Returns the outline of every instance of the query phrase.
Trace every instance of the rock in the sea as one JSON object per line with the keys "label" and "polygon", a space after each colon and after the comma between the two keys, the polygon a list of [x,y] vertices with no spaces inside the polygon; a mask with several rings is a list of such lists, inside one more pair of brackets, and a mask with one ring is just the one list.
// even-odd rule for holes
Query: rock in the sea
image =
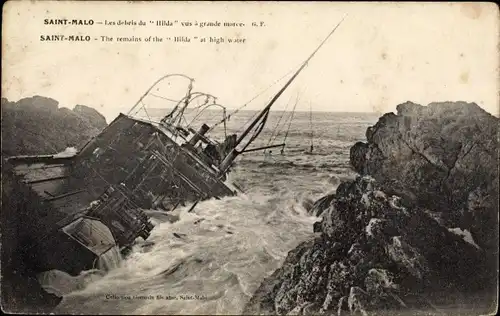
{"label": "rock in the sea", "polygon": [[73,112],[80,116],[81,118],[85,120],[91,125],[99,127],[103,127],[107,126],[107,123],[105,117],[96,110],[93,108],[83,105],[76,105],[73,110]]}
{"label": "rock in the sea", "polygon": [[58,109],[59,102],[58,101],[51,98],[49,98],[41,96],[34,96],[30,98],[25,98],[18,101],[18,106],[22,108],[30,109],[31,108],[35,108],[41,110],[49,111],[53,111]]}
{"label": "rock in the sea", "polygon": [[308,210],[309,214],[313,215],[314,216],[321,216],[323,212],[327,209],[334,198],[335,196],[334,194],[330,194],[323,197],[318,200],[312,204],[312,207]]}
{"label": "rock in the sea", "polygon": [[83,146],[94,136],[107,126],[105,118],[95,110],[86,106],[78,105],[72,110],[65,108],[59,108],[59,102],[53,99],[40,96],[36,96],[29,98],[25,98],[15,102],[11,102],[2,97],[1,111],[2,147],[2,156],[48,154],[55,154],[64,150],[69,147],[75,147],[79,149]]}
{"label": "rock in the sea", "polygon": [[366,314],[383,311],[391,312],[403,309],[427,309],[440,302],[429,303],[433,293],[472,293],[485,291],[491,294],[496,281],[494,274],[495,267],[489,266],[484,259],[484,251],[464,241],[462,237],[450,231],[425,213],[422,209],[403,206],[399,197],[384,194],[374,178],[360,176],[354,181],[344,182],[324,214],[320,226],[321,236],[304,243],[290,252],[283,266],[262,283],[244,310],[244,314],[303,314],[304,303],[311,307],[307,310],[314,314],[330,314],[339,311]]}
{"label": "rock in the sea", "polygon": [[324,197],[316,202],[311,210],[313,215],[321,214],[322,220],[314,224],[315,239],[303,243],[289,253],[284,264],[262,283],[244,309],[244,314],[292,314],[305,315],[306,311],[311,314],[368,315],[435,313],[467,305],[475,310],[459,311],[467,313],[489,313],[495,307],[498,276],[496,255],[498,251],[498,120],[474,104],[445,102],[432,104],[426,107],[411,103],[399,105],[397,114],[389,113],[382,116],[376,125],[367,130],[367,143],[358,142],[351,148],[350,163],[360,175],[355,180],[340,183],[335,194]]}
{"label": "rock in the sea", "polygon": [[469,230],[480,247],[494,251],[498,248],[498,128],[500,120],[486,112],[474,103],[454,102],[431,103],[427,107],[409,102],[397,106],[397,114],[390,113],[383,115],[373,127],[368,128],[366,133],[367,143],[358,142],[351,149],[350,158],[351,164],[359,174],[372,176],[380,183],[383,191],[401,196],[406,203],[427,208],[431,211],[442,213],[448,227],[458,227]]}

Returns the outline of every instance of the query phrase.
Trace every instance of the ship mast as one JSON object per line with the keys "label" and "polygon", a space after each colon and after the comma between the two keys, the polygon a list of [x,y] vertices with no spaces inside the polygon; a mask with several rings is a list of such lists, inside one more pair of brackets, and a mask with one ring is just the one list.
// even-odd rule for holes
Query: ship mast
{"label": "ship mast", "polygon": [[314,149],[313,141],[314,135],[313,127],[312,122],[312,106],[310,102],[310,131],[311,135],[310,144],[310,153],[312,153]]}
{"label": "ship mast", "polygon": [[[267,120],[269,113],[271,107],[305,67],[312,58],[328,39],[336,30],[338,28],[345,18],[345,16],[333,29],[328,35],[321,43],[313,52],[304,62],[301,66],[289,80],[271,100],[266,107],[262,110],[254,121],[250,125],[240,136],[237,140],[231,152],[226,156],[222,162],[219,167],[221,175],[225,173],[234,160],[239,154],[243,153],[248,146],[255,140],[262,130]],[[256,130],[248,142],[244,145],[243,149],[239,150],[236,149],[237,146],[242,143],[243,139],[260,123]]]}

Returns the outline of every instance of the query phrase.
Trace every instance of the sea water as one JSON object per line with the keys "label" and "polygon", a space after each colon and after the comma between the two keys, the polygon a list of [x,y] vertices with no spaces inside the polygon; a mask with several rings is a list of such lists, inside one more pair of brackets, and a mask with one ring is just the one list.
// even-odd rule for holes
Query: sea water
{"label": "sea water", "polygon": [[[246,192],[238,196],[200,202],[191,213],[187,212],[191,205],[176,210],[174,216],[167,217],[159,211],[151,209],[148,213],[156,225],[147,241],[143,241],[139,238],[130,255],[118,264],[109,258],[107,264],[116,265],[106,275],[97,278],[72,291],[65,291],[63,300],[53,313],[121,314],[238,314],[264,279],[280,267],[288,252],[302,242],[313,236],[313,223],[320,219],[308,214],[307,209],[312,202],[324,195],[333,192],[341,180],[354,177],[354,173],[349,166],[349,149],[356,141],[365,140],[365,130],[377,121],[378,114],[312,112],[314,151],[312,156],[308,154],[311,138],[309,112],[296,112],[288,133],[284,155],[280,155],[280,148],[272,149],[271,159],[259,151],[242,155],[238,158],[231,174],[231,179]],[[252,147],[282,142],[285,136],[290,112],[284,115],[275,140],[270,142],[274,137],[274,129],[282,113],[271,112],[267,125]],[[227,133],[241,132],[241,128],[256,112],[242,111],[228,122]],[[209,135],[222,140],[226,134],[221,126]],[[201,120],[211,126],[221,117],[209,115]],[[179,219],[172,222],[172,217]]]}

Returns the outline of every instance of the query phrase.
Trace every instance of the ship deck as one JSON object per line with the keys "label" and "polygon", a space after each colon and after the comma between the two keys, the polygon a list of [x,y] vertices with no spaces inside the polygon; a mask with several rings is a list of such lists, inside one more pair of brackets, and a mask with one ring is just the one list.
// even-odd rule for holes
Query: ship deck
{"label": "ship deck", "polygon": [[[213,175],[215,176],[219,173],[219,169],[214,165],[209,165],[204,161],[194,154],[192,150],[188,150],[187,148],[182,146],[187,143],[188,139],[180,133],[175,134],[170,131],[161,124],[161,123],[154,121],[121,114],[131,119],[151,126],[161,132],[175,143],[181,148],[183,148],[186,153],[199,164],[204,166],[208,170],[212,171]],[[205,138],[207,141],[211,141],[213,144],[217,144],[209,139]]]}

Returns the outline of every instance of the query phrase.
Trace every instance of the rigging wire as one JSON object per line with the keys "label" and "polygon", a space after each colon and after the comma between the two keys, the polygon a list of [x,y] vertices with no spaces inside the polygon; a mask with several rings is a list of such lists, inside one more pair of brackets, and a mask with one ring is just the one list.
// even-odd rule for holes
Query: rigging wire
{"label": "rigging wire", "polygon": [[[282,94],[286,89],[305,67],[307,66],[309,62],[324,44],[340,25],[345,18],[345,16],[335,27],[321,43],[316,49],[306,60],[302,65],[280,90],[272,99],[266,107],[260,112],[258,118],[251,123],[250,127],[246,129],[243,133],[238,139],[236,143],[239,144],[247,135],[259,122],[259,120],[263,119],[260,123],[261,124],[250,141],[246,144],[245,148],[249,145],[251,141],[255,139],[258,134],[262,131],[263,127],[263,122],[267,121],[269,113],[271,107],[275,102]],[[297,97],[297,103],[298,101],[298,95]],[[283,154],[284,147],[282,151]]]}
{"label": "rigging wire", "polygon": [[283,142],[285,144],[282,148],[281,151],[282,155],[284,153],[284,149],[286,145],[286,141],[293,119],[296,107],[300,98],[299,97],[299,93],[297,93],[296,101],[295,102],[290,118],[288,127],[286,132],[285,135]]}
{"label": "rigging wire", "polygon": [[177,102],[176,103],[181,101],[183,100],[176,100],[168,98],[158,95],[155,94],[151,92],[148,94],[154,97],[162,99],[173,102]]}
{"label": "rigging wire", "polygon": [[253,121],[253,120],[259,113],[258,111],[254,111],[256,112],[242,125],[241,126],[236,132],[236,134],[239,134],[242,130],[246,128],[246,125],[252,121]]}
{"label": "rigging wire", "polygon": [[143,101],[141,100],[142,107],[147,116],[149,121],[151,122],[152,120],[148,113],[148,112],[145,105]]}
{"label": "rigging wire", "polygon": [[152,122],[152,120],[148,113],[146,109],[146,105],[144,103],[142,99],[138,102],[142,105],[139,107],[138,107],[137,111],[133,114],[130,116],[135,116],[142,110],[140,109],[144,110],[144,111],[150,122]]}
{"label": "rigging wire", "polygon": [[310,150],[311,154],[314,148],[313,140],[314,136],[314,134],[312,122],[312,106],[310,101],[310,124],[311,140]]}
{"label": "rigging wire", "polygon": [[192,87],[192,82],[195,80],[183,74],[168,74],[164,76],[163,76],[154,82],[150,87],[141,97],[132,108],[128,111],[127,115],[131,115],[130,114],[140,102],[145,97],[146,97],[157,84],[167,78],[170,77],[178,76],[183,77],[190,80],[190,87]]}
{"label": "rigging wire", "polygon": [[[316,49],[309,57],[305,62],[302,62],[300,67],[295,73],[282,90],[272,99],[271,104],[274,103],[275,100],[294,79],[298,75],[302,69],[306,67],[312,58],[320,49],[337,29],[347,16],[346,14],[341,20],[332,30]],[[291,69],[288,73],[276,81],[263,91],[249,101],[241,107],[229,115],[229,117],[237,112],[247,105],[278,82],[280,81],[290,73],[293,71]],[[224,121],[220,121],[220,122],[214,125],[214,127],[219,124]],[[267,116],[269,111],[267,111],[266,116],[267,121]],[[260,133],[262,129],[258,132]]]}
{"label": "rigging wire", "polygon": [[[297,105],[300,98],[299,95],[305,93],[303,92],[307,89],[307,85],[303,90],[302,92],[297,92],[297,94],[296,101],[292,110],[291,113],[289,120],[289,125],[285,136],[283,140],[283,143],[285,143],[288,133],[289,129],[290,131],[290,126],[293,119],[294,113]],[[279,134],[276,134],[273,140],[273,142],[277,139],[278,135]],[[284,148],[283,146],[282,151]],[[286,122],[283,123],[286,124]],[[291,100],[291,95],[290,98]]]}
{"label": "rigging wire", "polygon": [[[278,121],[269,138],[268,142],[266,146],[268,146],[273,142],[275,141],[279,133],[277,131],[281,121],[284,116],[289,105],[291,100],[291,96],[290,96],[285,108],[282,113]],[[264,151],[264,155],[266,153],[267,149],[265,149]],[[274,139],[273,137],[274,135]]]}
{"label": "rigging wire", "polygon": [[202,104],[196,108],[206,107],[203,109],[198,111],[194,118],[191,121],[186,127],[186,128],[190,127],[199,116],[207,108],[212,105],[208,105],[209,100],[208,96],[207,96]]}
{"label": "rigging wire", "polygon": [[[270,140],[267,145],[271,144],[270,143],[275,141],[279,135],[279,132],[278,132],[276,133],[275,133],[273,138],[272,141]],[[282,117],[284,117],[285,112],[286,114],[286,109],[285,109],[282,114],[280,118],[280,121]],[[285,124],[286,124],[286,122],[282,123]]]}
{"label": "rigging wire", "polygon": [[177,113],[176,117],[173,118],[173,122],[177,121],[178,122],[174,125],[180,125],[182,119],[183,117],[186,123],[187,123],[186,119],[184,117],[184,112],[185,110],[188,106],[191,100],[190,100],[192,95],[193,81],[190,81],[186,95],[184,103],[184,105],[179,111],[179,113]]}
{"label": "rigging wire", "polygon": [[[217,98],[209,94],[201,92],[191,92],[190,94],[186,94],[181,100],[179,100],[175,107],[162,119],[162,121],[166,121],[168,119],[172,119],[173,114],[177,111],[181,102],[186,102],[190,103],[195,99],[201,96],[206,96],[214,98],[214,100]],[[194,110],[200,107],[200,106],[196,107],[191,110]]]}
{"label": "rigging wire", "polygon": [[[237,131],[236,134],[240,133],[243,129],[245,129],[247,124],[253,121],[253,120],[259,113],[257,110]],[[290,103],[291,96],[287,104],[287,108],[288,106],[289,101]],[[284,78],[283,76],[282,78],[278,80],[278,81]],[[231,114],[227,117],[229,118],[232,114]]]}
{"label": "rigging wire", "polygon": [[[197,113],[196,115],[187,126],[187,127],[191,126],[198,117],[206,110],[210,107],[215,106],[215,107],[219,107],[221,108],[223,112],[222,115],[224,119],[226,118],[226,108],[223,106],[217,103],[216,104],[214,99],[214,103],[210,104],[206,104],[204,108]],[[224,132],[226,139],[227,137],[227,128],[226,121],[225,119],[224,122]],[[219,114],[214,114],[210,119],[218,115]]]}
{"label": "rigging wire", "polygon": [[[232,116],[237,113],[257,98],[266,92],[272,87],[274,86],[282,80],[296,69],[294,66],[293,68],[280,78],[275,81],[256,95],[251,99],[244,104],[228,115],[227,114],[227,119],[228,119]],[[215,124],[210,128],[208,132],[212,131],[211,130],[225,121],[225,119],[223,119]],[[257,112],[246,122],[244,123],[246,124],[253,119],[258,112]],[[302,62],[297,65],[298,66],[302,65]]]}
{"label": "rigging wire", "polygon": [[[209,104],[203,104],[203,106],[205,106],[202,110],[198,111],[194,118],[191,121],[188,125],[187,127],[191,126],[198,117],[206,110],[210,107],[214,106],[219,107],[223,110],[223,117],[224,117],[226,112],[225,111],[225,107],[219,104],[214,102],[215,103]],[[218,114],[216,114],[212,117],[214,117]]]}
{"label": "rigging wire", "polygon": [[264,115],[261,122],[257,125],[253,135],[252,136],[242,149],[241,148],[240,152],[246,151],[245,150],[258,136],[262,131],[268,118],[269,114],[270,111],[268,110]]}

